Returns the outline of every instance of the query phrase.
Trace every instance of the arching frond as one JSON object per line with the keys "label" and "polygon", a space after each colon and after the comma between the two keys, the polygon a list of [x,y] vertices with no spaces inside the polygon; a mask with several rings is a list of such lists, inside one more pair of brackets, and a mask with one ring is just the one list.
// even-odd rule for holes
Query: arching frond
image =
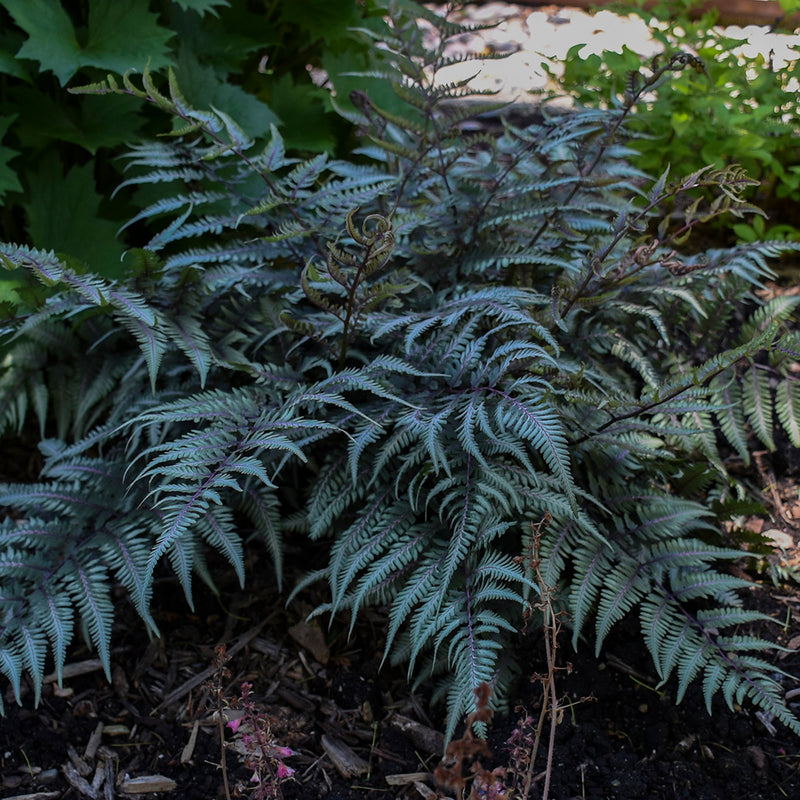
{"label": "arching frond", "polygon": [[[280,583],[284,536],[312,538],[328,557],[299,582],[296,593],[321,580],[327,593],[314,614],[348,612],[351,627],[367,605],[380,603],[388,615],[384,660],[403,662],[418,676],[436,678],[448,708],[447,733],[473,708],[475,687],[488,682],[500,706],[513,668],[510,644],[538,587],[530,559],[530,524],[542,525],[538,571],[571,616],[575,645],[590,637],[598,648],[623,617],[638,615],[642,639],[662,680],[675,680],[679,697],[693,681],[732,704],[748,699],[800,733],[764,654],[768,644],[739,630],[757,619],[743,604],[742,582],[722,566],[741,554],[720,544],[719,528],[730,506],[712,500],[747,491],[728,465],[750,460],[752,447],[774,448],[781,430],[800,447],[797,298],[764,299],[755,289],[771,275],[768,260],[800,247],[771,241],[683,255],[671,249],[697,222],[728,210],[740,213],[741,172],[705,170],[684,178],[651,180],[629,164],[628,100],[610,110],[542,108],[530,125],[503,120],[497,132],[464,133],[469,82],[435,74],[453,61],[446,47],[424,53],[415,12],[425,16],[441,43],[467,29],[405,2],[361,34],[381,41],[385,86],[398,90],[395,105],[354,91],[348,118],[362,142],[346,157],[289,155],[276,127],[254,142],[225,112],[191,108],[171,72],[163,89],[149,72],[86,88],[144,99],[174,117],[170,140],[133,145],[121,191],[136,208],[132,221],[150,245],[131,252],[118,282],[80,271],[51,252],[0,243],[0,263],[36,277],[48,299],[3,322],[0,338],[0,430],[10,437],[40,427],[43,468],[38,481],[0,485],[0,669],[18,697],[25,673],[38,692],[50,654],[58,674],[78,628],[108,669],[114,611],[112,585],[122,586],[150,631],[153,576],[163,570],[177,575],[189,603],[197,576],[213,589],[212,551],[220,555],[244,584],[247,546],[265,546]],[[701,213],[694,193],[700,184],[720,197]],[[498,107],[480,95],[472,112]]]}

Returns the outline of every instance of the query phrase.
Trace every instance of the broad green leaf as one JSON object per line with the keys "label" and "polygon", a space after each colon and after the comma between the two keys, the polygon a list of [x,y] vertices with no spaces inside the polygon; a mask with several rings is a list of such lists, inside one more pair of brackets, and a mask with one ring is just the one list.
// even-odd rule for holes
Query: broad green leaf
{"label": "broad green leaf", "polygon": [[327,92],[308,83],[296,84],[291,75],[286,74],[272,82],[270,98],[270,106],[283,121],[282,131],[285,136],[285,143],[290,148],[313,152],[333,152],[337,140],[334,130],[334,124],[337,120],[326,111]]}
{"label": "broad green leaf", "polygon": [[[17,174],[9,165],[10,160],[18,155],[18,151],[12,149],[4,146],[0,146],[0,199],[8,192],[21,192],[23,188],[20,183]],[[0,139],[1,141],[9,127],[16,120],[17,114],[8,116],[0,116]]]}
{"label": "broad green leaf", "polygon": [[42,70],[53,70],[63,85],[75,70],[76,55],[80,50],[72,21],[58,0],[2,0],[2,4],[9,12],[18,26],[29,35],[17,54],[17,58],[29,58],[40,62]]}
{"label": "broad green leaf", "polygon": [[30,83],[32,82],[31,72],[29,68],[34,66],[16,57],[16,55],[23,43],[25,38],[21,31],[13,29],[5,31],[0,34],[0,73],[6,74]]}
{"label": "broad green leaf", "polygon": [[347,34],[349,28],[353,27],[361,22],[361,16],[358,10],[355,0],[303,0],[303,2],[286,2],[281,4],[281,20],[295,24],[303,30],[308,32],[312,40],[322,39],[328,42]]}
{"label": "broad green leaf", "polygon": [[[375,52],[366,48],[361,52],[353,46],[336,53],[333,49],[323,51],[322,60],[322,67],[327,73],[336,91],[336,101],[341,107],[349,110],[353,108],[349,96],[354,89],[366,93],[375,104],[388,111],[401,114],[409,112],[409,106],[401,101],[387,80],[383,78],[361,75],[356,73],[372,71],[380,67],[374,60]],[[330,98],[326,103],[331,104]]]}
{"label": "broad green leaf", "polygon": [[169,64],[167,43],[174,33],[159,25],[157,14],[149,12],[147,0],[89,0],[88,24],[85,36],[80,35],[59,0],[0,0],[20,27],[29,35],[17,54],[17,58],[28,58],[39,62],[43,71],[53,71],[63,86],[81,68],[89,66],[121,73],[131,69],[141,69],[149,62],[152,69],[158,69]]}
{"label": "broad green leaf", "polygon": [[243,62],[252,53],[281,42],[280,32],[273,26],[263,26],[263,16],[252,13],[240,5],[230,9],[224,9],[219,20],[209,16],[201,18],[196,13],[174,9],[171,18],[171,28],[175,31],[180,51],[192,53],[206,66],[213,68],[218,77],[224,80],[231,71],[243,76]]}
{"label": "broad green leaf", "polygon": [[116,236],[117,224],[99,217],[100,196],[96,192],[91,163],[81,167],[73,167],[65,177],[61,165],[55,156],[43,160],[38,170],[29,177],[29,200],[23,205],[28,218],[30,236],[34,246],[41,249],[50,249],[83,262],[106,277],[116,277],[121,271],[120,260],[123,248]]}
{"label": "broad green leaf", "polygon": [[69,99],[66,95],[55,98],[33,87],[20,86],[11,95],[14,103],[20,110],[20,119],[16,128],[17,135],[30,148],[41,149],[54,140],[75,143],[94,155],[100,147],[115,147],[130,141],[143,123],[140,115],[141,103],[137,98],[110,95],[102,97],[89,95]]}
{"label": "broad green leaf", "polygon": [[17,290],[22,284],[22,281],[0,277],[0,303],[8,306],[15,307],[19,305],[21,300]]}
{"label": "broad green leaf", "polygon": [[18,153],[18,151],[0,145],[0,200],[4,197],[7,192],[19,192],[23,190],[17,174],[9,165],[9,163]]}
{"label": "broad green leaf", "polygon": [[227,114],[251,137],[263,136],[268,132],[271,124],[280,124],[278,117],[269,107],[255,96],[235,85],[225,81],[218,76],[213,68],[202,65],[193,54],[182,49],[179,56],[176,74],[178,84],[183,95],[190,104],[198,110],[219,109]]}

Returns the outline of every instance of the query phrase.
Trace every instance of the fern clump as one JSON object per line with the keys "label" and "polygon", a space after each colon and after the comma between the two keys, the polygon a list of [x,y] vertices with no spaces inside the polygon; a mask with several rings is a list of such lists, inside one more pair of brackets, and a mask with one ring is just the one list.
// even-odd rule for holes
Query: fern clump
{"label": "fern clump", "polygon": [[[730,455],[746,463],[751,447],[771,446],[778,427],[800,447],[797,375],[790,370],[800,346],[793,315],[797,298],[763,303],[754,291],[769,274],[767,260],[795,246],[766,242],[711,252],[677,252],[695,228],[722,214],[749,211],[739,196],[749,180],[736,168],[652,180],[629,165],[624,121],[636,98],[614,111],[549,112],[526,127],[504,122],[501,133],[464,133],[460,124],[471,115],[500,110],[488,96],[466,106],[469,84],[438,85],[434,74],[448,63],[443,45],[430,54],[416,46],[416,22],[402,5],[390,14],[380,38],[392,68],[384,76],[407,106],[402,114],[382,108],[366,95],[353,96],[361,143],[348,159],[292,157],[275,129],[254,142],[224,113],[190,108],[172,77],[164,89],[152,74],[86,87],[84,91],[137,95],[163,108],[179,121],[175,138],[132,148],[128,185],[147,187],[148,202],[135,219],[153,232],[149,241],[129,255],[127,280],[116,282],[77,272],[54,255],[5,243],[0,250],[8,267],[26,267],[51,289],[47,302],[5,325],[0,421],[9,436],[35,414],[41,430],[44,465],[39,484],[2,486],[0,501],[10,512],[0,528],[0,667],[17,689],[24,672],[39,686],[49,652],[60,670],[78,619],[108,669],[112,582],[122,582],[149,629],[152,577],[166,565],[177,575],[191,604],[193,575],[212,583],[205,555],[221,552],[244,582],[244,536],[267,544],[280,581],[282,538],[288,534],[329,542],[329,562],[302,583],[326,582],[330,599],[317,613],[357,615],[369,603],[388,609],[385,659],[406,663],[414,675],[437,677],[448,708],[448,733],[474,702],[474,689],[486,681],[501,699],[515,666],[499,655],[515,637],[537,583],[525,558],[531,524],[549,519],[541,537],[542,574],[571,612],[575,642],[592,633],[597,646],[624,615],[638,613],[644,640],[664,681],[676,674],[680,695],[693,680],[732,703],[747,698],[800,733],[762,650],[773,645],[735,632],[760,615],[745,609],[724,563],[742,554],[721,546],[711,504],[746,491],[729,472]],[[421,9],[444,41],[462,28]],[[696,63],[676,56],[656,78]]]}

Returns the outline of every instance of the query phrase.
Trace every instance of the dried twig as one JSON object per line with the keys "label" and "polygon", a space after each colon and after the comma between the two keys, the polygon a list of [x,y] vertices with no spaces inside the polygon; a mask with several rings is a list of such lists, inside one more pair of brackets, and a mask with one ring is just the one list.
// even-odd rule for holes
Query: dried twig
{"label": "dried twig", "polygon": [[226,666],[233,655],[228,654],[225,644],[219,644],[215,649],[215,654],[212,664],[212,676],[207,684],[216,707],[221,758],[220,762],[226,800],[231,800],[231,796],[228,777],[226,758],[225,721],[225,686],[231,675],[230,671]]}
{"label": "dried twig", "polygon": [[[545,674],[534,674],[531,679],[541,683],[543,691],[542,705],[535,728],[530,717],[524,718],[509,742],[513,745],[511,771],[514,775],[514,789],[518,788],[517,782],[523,775],[523,786],[516,796],[521,800],[529,798],[533,782],[544,776],[543,800],[548,800],[554,752],[555,736],[561,713],[557,694],[555,676],[557,670],[556,661],[558,646],[558,638],[561,626],[560,615],[554,608],[555,589],[546,582],[541,570],[540,545],[543,532],[551,519],[548,514],[537,524],[532,524],[528,554],[519,560],[525,563],[529,574],[538,587],[539,600],[529,606],[528,617],[536,611],[541,612],[547,670]],[[535,773],[538,752],[548,715],[550,719],[546,763],[544,771],[538,777]]]}

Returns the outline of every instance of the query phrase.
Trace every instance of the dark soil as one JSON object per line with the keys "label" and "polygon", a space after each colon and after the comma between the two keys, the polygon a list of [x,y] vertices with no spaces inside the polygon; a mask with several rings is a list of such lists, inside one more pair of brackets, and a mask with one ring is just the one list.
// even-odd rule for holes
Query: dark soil
{"label": "dark soil", "polygon": [[[198,586],[197,609],[192,614],[172,580],[160,584],[155,601],[162,637],[148,641],[127,601],[121,597],[111,684],[88,652],[76,649],[67,661],[79,674],[64,679],[62,689],[47,680],[38,709],[31,690],[24,686],[22,707],[6,692],[6,718],[0,722],[0,797],[35,800],[124,797],[125,780],[156,775],[172,780],[158,793],[143,796],[180,800],[212,800],[225,797],[218,725],[207,680],[217,644],[223,643],[232,654],[224,684],[228,700],[235,698],[244,679],[254,684],[254,700],[268,722],[273,741],[298,753],[286,759],[296,775],[281,785],[285,798],[345,800],[457,796],[457,792],[436,786],[432,773],[442,756],[441,708],[430,706],[428,686],[412,692],[404,672],[378,668],[384,620],[378,611],[361,617],[349,642],[342,628],[303,621],[315,598],[307,596],[288,608],[270,583],[247,593],[227,588],[218,599]],[[673,685],[660,689],[650,661],[642,651],[634,622],[611,636],[598,660],[586,644],[575,653],[564,635],[556,678],[562,709],[554,747],[549,795],[552,800],[662,798],[673,800],[775,800],[800,797],[800,741],[780,725],[745,708],[735,714],[718,701],[709,716],[697,689],[675,706]],[[520,637],[519,648],[525,671],[514,692],[511,712],[494,718],[490,728],[488,769],[514,766],[509,739],[526,714],[537,720],[541,701],[541,683],[528,677],[546,671],[540,633]],[[800,675],[800,592],[790,584],[777,588],[769,581],[753,585],[751,602],[774,617],[777,624],[763,633],[790,647],[790,653],[772,653],[777,669]],[[251,773],[235,750],[227,749],[226,762],[231,794],[255,792]],[[793,532],[800,514],[796,485],[785,484],[781,493],[785,531]],[[325,743],[349,746],[357,774],[344,778],[327,753]],[[547,751],[547,725],[535,764],[531,798],[542,797]],[[267,566],[252,563],[248,575],[268,575]],[[792,551],[772,567],[791,567]],[[404,776],[415,772],[421,788]],[[752,528],[766,519],[741,521]],[[521,731],[532,742],[533,727]],[[295,563],[309,555],[297,552]]]}

